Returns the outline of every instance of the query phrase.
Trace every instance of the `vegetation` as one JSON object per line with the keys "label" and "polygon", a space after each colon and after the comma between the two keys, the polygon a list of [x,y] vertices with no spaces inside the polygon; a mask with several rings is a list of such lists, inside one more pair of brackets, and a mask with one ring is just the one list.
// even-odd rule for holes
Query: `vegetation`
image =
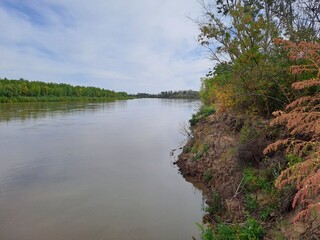
{"label": "vegetation", "polygon": [[202,106],[199,111],[195,114],[193,114],[192,118],[189,122],[191,126],[193,126],[199,122],[201,120],[205,118],[214,113],[215,113],[215,108],[212,106]]}
{"label": "vegetation", "polygon": [[243,177],[244,189],[246,192],[257,192],[257,190],[261,190],[267,193],[271,191],[273,186],[272,181],[269,180],[267,174],[263,174],[263,173],[254,168],[246,168],[243,173]]}
{"label": "vegetation", "polygon": [[164,91],[158,94],[139,93],[135,95],[136,97],[141,98],[166,98],[185,99],[198,99],[200,98],[199,93],[198,91],[189,90],[186,90],[182,91]]}
{"label": "vegetation", "polygon": [[205,211],[209,213],[210,214],[214,214],[221,211],[222,210],[224,210],[223,200],[220,195],[216,192],[214,192],[211,194],[210,205],[205,208]]}
{"label": "vegetation", "polygon": [[211,171],[212,170],[207,169],[206,172],[205,172],[203,177],[205,181],[210,181],[212,179],[213,175]]}
{"label": "vegetation", "polygon": [[[201,81],[200,98],[204,105],[190,120],[190,126],[206,122],[201,120],[215,112],[227,112],[236,115],[246,115],[250,121],[244,121],[239,132],[239,146],[255,148],[261,155],[262,151],[254,141],[260,137],[260,133],[252,122],[259,118],[266,122],[273,114],[276,118],[271,123],[270,133],[264,135],[264,154],[270,156],[263,161],[259,154],[258,162],[254,157],[257,153],[252,150],[252,156],[244,150],[243,158],[247,163],[240,166],[243,172],[243,178],[235,195],[241,192],[247,220],[242,224],[230,224],[220,223],[201,227],[201,239],[260,239],[263,235],[262,226],[255,226],[258,235],[242,238],[246,224],[253,224],[259,221],[270,221],[279,215],[296,208],[301,209],[293,221],[310,222],[319,218],[320,210],[320,91],[320,6],[319,1],[293,0],[220,0],[210,1],[200,0],[204,11],[203,18],[196,20],[200,31],[198,38],[199,43],[207,49],[214,66]],[[208,182],[210,169],[203,171],[203,181]],[[276,150],[278,154],[272,155]],[[239,147],[235,151],[241,151]],[[287,203],[291,201],[289,208]]]}
{"label": "vegetation", "polygon": [[320,44],[307,42],[294,43],[290,41],[281,40],[277,40],[277,43],[282,45],[284,48],[289,50],[289,58],[301,63],[291,67],[291,73],[296,74],[315,72],[317,76],[308,80],[293,82],[292,87],[296,90],[302,90],[302,96],[297,99],[286,106],[286,111],[278,111],[273,114],[277,117],[271,123],[271,125],[284,125],[288,131],[289,137],[278,140],[267,147],[264,152],[265,154],[285,147],[288,155],[292,158],[292,154],[298,156],[295,161],[289,161],[288,167],[280,174],[275,183],[280,190],[287,185],[292,185],[296,187],[297,191],[292,204],[293,209],[299,203],[306,207],[296,216],[295,221],[303,219],[311,216],[313,212],[320,213],[320,201],[316,199],[320,191],[320,111]]}
{"label": "vegetation", "polygon": [[245,112],[258,113],[267,116],[277,109],[282,109],[296,97],[297,93],[291,89],[291,85],[296,79],[292,78],[287,70],[290,65],[290,61],[283,50],[273,43],[273,39],[284,35],[295,41],[306,40],[319,40],[319,4],[314,1],[305,2],[301,1],[276,1],[254,0],[217,0],[215,4],[207,4],[202,0],[203,8],[205,12],[204,18],[198,21],[200,30],[199,42],[208,49],[215,66],[202,80],[201,97],[204,103],[208,105],[214,103],[218,105],[221,110],[233,109],[239,112]]}
{"label": "vegetation", "polygon": [[111,90],[108,90],[95,87],[73,86],[65,83],[48,83],[36,81],[30,81],[22,79],[16,80],[9,80],[5,78],[3,79],[0,78],[0,103],[9,102],[45,102],[68,101],[108,101],[135,98],[162,98],[195,99],[199,99],[199,92],[191,90],[183,91],[165,91],[158,94],[150,94],[144,93],[132,94],[128,94],[124,92],[115,92]]}
{"label": "vegetation", "polygon": [[258,133],[256,129],[251,126],[249,120],[246,120],[244,123],[244,124],[240,131],[240,143],[245,143],[249,141],[249,140],[254,138],[258,136]]}
{"label": "vegetation", "polygon": [[[195,145],[189,150],[194,155],[192,159],[195,161],[199,161],[204,155],[208,153],[208,150],[209,148],[207,144],[203,144],[199,146]],[[186,151],[189,149],[184,149],[184,151]]]}
{"label": "vegetation", "polygon": [[264,235],[264,231],[262,226],[254,219],[250,217],[248,217],[243,226],[237,225],[239,224],[231,225],[226,224],[222,223],[218,223],[216,227],[208,226],[198,225],[201,231],[201,239],[206,240],[228,240],[232,239],[247,240],[256,240],[263,239]]}
{"label": "vegetation", "polygon": [[119,99],[128,99],[129,97],[127,93],[123,92],[116,92],[99,88],[94,87],[72,86],[68,84],[47,83],[36,81],[30,81],[22,79],[18,80],[10,80],[6,79],[0,79],[0,102],[23,102],[46,101],[109,101]]}

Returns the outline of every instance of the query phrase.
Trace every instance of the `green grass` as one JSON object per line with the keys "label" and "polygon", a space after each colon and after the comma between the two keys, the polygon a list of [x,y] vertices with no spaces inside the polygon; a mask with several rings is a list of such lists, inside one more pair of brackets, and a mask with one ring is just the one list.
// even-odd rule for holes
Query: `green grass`
{"label": "green grass", "polygon": [[191,153],[197,153],[198,152],[198,148],[195,144],[191,149]]}
{"label": "green grass", "polygon": [[192,158],[194,161],[198,161],[202,158],[203,154],[203,152],[199,152],[196,154],[197,155]]}
{"label": "green grass", "polygon": [[236,224],[228,224],[220,223],[214,227],[207,225],[197,224],[200,229],[201,233],[201,239],[204,240],[260,240],[264,238],[265,233],[263,228],[260,223],[253,218],[249,216],[243,226]]}
{"label": "green grass", "polygon": [[212,179],[213,175],[210,169],[207,169],[204,174],[203,179],[206,181],[210,181]]}
{"label": "green grass", "polygon": [[204,144],[200,146],[199,147],[195,145],[191,148],[190,152],[196,154],[192,159],[195,161],[199,161],[204,155],[208,153],[208,150],[209,148],[207,144]]}
{"label": "green grass", "polygon": [[259,204],[256,198],[250,194],[248,192],[246,195],[245,193],[244,205],[246,210],[247,210],[251,212],[259,208]]}
{"label": "green grass", "polygon": [[212,193],[210,201],[210,205],[204,209],[206,212],[212,215],[224,209],[223,202],[222,198],[221,197],[218,193],[214,192],[215,193]]}
{"label": "green grass", "polygon": [[203,144],[202,146],[202,150],[204,153],[208,153],[209,146],[207,144]]}

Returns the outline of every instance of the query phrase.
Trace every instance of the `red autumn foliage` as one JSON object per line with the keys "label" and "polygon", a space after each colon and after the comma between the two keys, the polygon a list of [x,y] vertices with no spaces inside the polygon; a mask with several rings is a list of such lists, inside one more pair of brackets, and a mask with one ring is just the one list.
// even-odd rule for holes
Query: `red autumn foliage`
{"label": "red autumn foliage", "polygon": [[287,40],[277,39],[274,42],[289,51],[288,56],[292,61],[303,60],[304,64],[292,66],[290,70],[292,74],[300,74],[305,72],[314,73],[315,77],[310,79],[293,83],[292,87],[297,90],[313,87],[317,88],[310,95],[301,97],[289,104],[284,111],[280,111],[274,112],[275,119],[271,121],[271,125],[284,125],[286,128],[290,137],[285,139],[281,139],[267,146],[264,151],[264,155],[284,147],[287,153],[292,153],[304,158],[304,161],[289,167],[282,171],[274,184],[280,189],[289,184],[295,186],[297,191],[292,204],[293,209],[299,204],[305,207],[295,218],[294,221],[305,220],[315,212],[320,213],[320,202],[317,197],[320,192],[320,90],[320,43],[305,42],[295,43]]}

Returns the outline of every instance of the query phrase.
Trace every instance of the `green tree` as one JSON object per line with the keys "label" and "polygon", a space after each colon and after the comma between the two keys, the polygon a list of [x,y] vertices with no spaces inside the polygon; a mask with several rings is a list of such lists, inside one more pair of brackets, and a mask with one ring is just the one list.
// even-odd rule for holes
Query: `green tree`
{"label": "green tree", "polygon": [[226,1],[218,0],[215,5],[209,5],[202,1],[202,5],[205,12],[205,18],[198,22],[200,29],[200,33],[198,39],[202,46],[206,47],[210,53],[210,58],[216,66],[203,82],[202,89],[202,96],[208,98],[206,102],[216,101],[221,107],[234,108],[240,111],[248,109],[252,112],[268,115],[276,109],[281,109],[293,100],[294,94],[290,87],[293,80],[289,75],[288,71],[284,70],[290,63],[284,51],[280,49],[273,43],[273,39],[282,34],[283,28],[279,21],[278,5],[273,0],[232,0]]}
{"label": "green tree", "polygon": [[84,87],[78,86],[74,87],[68,84],[47,83],[41,82],[33,82],[22,79],[16,80],[0,79],[0,102],[13,101],[50,101],[73,100],[79,100],[83,99],[90,100],[105,100],[124,99],[128,99],[128,94],[124,92],[119,93],[109,90],[99,88],[95,87]]}

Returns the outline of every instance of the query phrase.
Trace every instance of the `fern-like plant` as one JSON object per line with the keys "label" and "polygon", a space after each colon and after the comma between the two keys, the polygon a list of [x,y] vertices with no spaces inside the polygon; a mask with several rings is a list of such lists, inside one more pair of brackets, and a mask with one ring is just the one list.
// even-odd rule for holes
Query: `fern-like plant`
{"label": "fern-like plant", "polygon": [[[307,73],[315,75],[310,79],[293,83],[292,87],[297,90],[305,90],[306,96],[302,96],[291,103],[286,107],[285,111],[277,111],[273,113],[276,118],[270,122],[271,125],[281,125],[285,126],[288,132],[288,138],[279,140],[267,146],[264,151],[265,154],[285,148],[287,154],[291,153],[303,157],[304,161],[289,167],[282,171],[274,184],[280,189],[289,184],[296,187],[297,191],[291,206],[295,208],[297,204],[304,206],[303,210],[299,212],[294,221],[304,220],[314,213],[320,213],[320,200],[318,196],[320,192],[320,44],[316,43],[306,42],[294,43],[290,41],[276,38],[275,43],[288,50],[289,59],[301,64],[293,65],[290,70],[292,74],[298,74]],[[312,91],[306,91],[313,87]]]}

